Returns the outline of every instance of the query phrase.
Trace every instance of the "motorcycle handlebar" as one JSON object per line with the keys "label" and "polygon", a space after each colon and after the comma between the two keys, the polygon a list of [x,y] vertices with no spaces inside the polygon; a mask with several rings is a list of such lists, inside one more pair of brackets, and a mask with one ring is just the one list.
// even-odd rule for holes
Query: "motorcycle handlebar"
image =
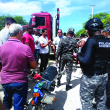
{"label": "motorcycle handlebar", "polygon": [[34,72],[24,69],[24,71],[30,74],[33,78],[34,79],[41,80],[41,76]]}
{"label": "motorcycle handlebar", "polygon": [[24,71],[30,74],[33,72],[25,69],[24,70]]}

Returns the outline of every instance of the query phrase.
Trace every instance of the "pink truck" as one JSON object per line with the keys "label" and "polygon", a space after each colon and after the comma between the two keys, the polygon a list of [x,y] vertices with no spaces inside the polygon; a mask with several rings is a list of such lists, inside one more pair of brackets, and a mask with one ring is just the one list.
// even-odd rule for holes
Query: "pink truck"
{"label": "pink truck", "polygon": [[59,7],[57,10],[57,15],[54,16],[56,17],[52,17],[50,13],[45,12],[35,13],[32,14],[31,17],[29,24],[29,26],[31,26],[40,30],[40,34],[41,33],[43,28],[46,28],[48,32],[48,35],[47,36],[49,40],[51,39],[52,40],[56,37],[57,33],[57,31],[59,28]]}

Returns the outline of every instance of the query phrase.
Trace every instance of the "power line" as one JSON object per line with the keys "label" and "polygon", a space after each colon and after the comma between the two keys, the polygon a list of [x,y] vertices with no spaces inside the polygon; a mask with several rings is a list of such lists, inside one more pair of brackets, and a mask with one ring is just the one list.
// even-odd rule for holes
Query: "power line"
{"label": "power line", "polygon": [[93,17],[93,7],[97,5],[89,5],[92,6],[92,19]]}

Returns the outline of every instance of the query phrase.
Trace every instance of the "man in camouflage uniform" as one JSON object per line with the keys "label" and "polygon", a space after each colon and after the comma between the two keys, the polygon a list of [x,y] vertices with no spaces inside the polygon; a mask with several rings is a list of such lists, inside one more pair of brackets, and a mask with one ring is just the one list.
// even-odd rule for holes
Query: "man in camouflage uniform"
{"label": "man in camouflage uniform", "polygon": [[[60,71],[61,72],[62,72],[64,68],[65,63],[67,66],[67,79],[66,77],[67,82],[66,86],[66,90],[68,90],[72,88],[73,87],[69,85],[70,83],[71,76],[73,64],[73,50],[75,50],[75,48],[77,41],[71,37],[74,35],[74,29],[73,28],[69,28],[67,35],[67,37],[60,40],[58,47],[57,54],[56,53],[56,58],[58,61],[58,57],[61,56],[61,62],[60,66],[61,64]],[[61,77],[59,77],[58,80],[57,85],[61,86],[60,85],[60,81]]]}
{"label": "man in camouflage uniform", "polygon": [[[106,94],[107,98],[106,103],[107,108],[110,109],[110,67],[108,67],[108,80],[106,88]],[[104,27],[103,33],[106,37],[110,38],[110,26],[105,28]]]}
{"label": "man in camouflage uniform", "polygon": [[78,53],[77,58],[80,62],[80,63],[83,73],[82,77],[80,81],[80,95],[82,106],[82,110],[93,110],[93,100],[95,97],[96,105],[97,110],[104,110],[105,104],[104,95],[104,91],[105,91],[108,78],[107,67],[108,69],[110,58],[110,40],[105,36],[101,35],[101,29],[103,29],[103,24],[99,19],[95,18],[94,18],[92,19],[91,19],[86,23],[85,28],[86,29],[89,36],[89,37],[85,44],[82,48],[82,49],[80,53]]}

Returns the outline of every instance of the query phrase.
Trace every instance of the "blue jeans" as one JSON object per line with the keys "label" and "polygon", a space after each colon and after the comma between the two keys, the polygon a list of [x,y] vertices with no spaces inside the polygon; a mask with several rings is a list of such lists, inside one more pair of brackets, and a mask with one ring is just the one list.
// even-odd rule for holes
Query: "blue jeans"
{"label": "blue jeans", "polygon": [[13,102],[14,110],[24,110],[24,105],[26,102],[28,90],[28,83],[11,83],[7,84],[2,84],[4,92],[4,96],[5,94],[4,98],[4,102],[5,106],[7,109],[11,109],[12,105],[12,96],[13,98]]}
{"label": "blue jeans", "polygon": [[37,65],[39,60],[39,55],[40,49],[35,49],[34,55]]}

